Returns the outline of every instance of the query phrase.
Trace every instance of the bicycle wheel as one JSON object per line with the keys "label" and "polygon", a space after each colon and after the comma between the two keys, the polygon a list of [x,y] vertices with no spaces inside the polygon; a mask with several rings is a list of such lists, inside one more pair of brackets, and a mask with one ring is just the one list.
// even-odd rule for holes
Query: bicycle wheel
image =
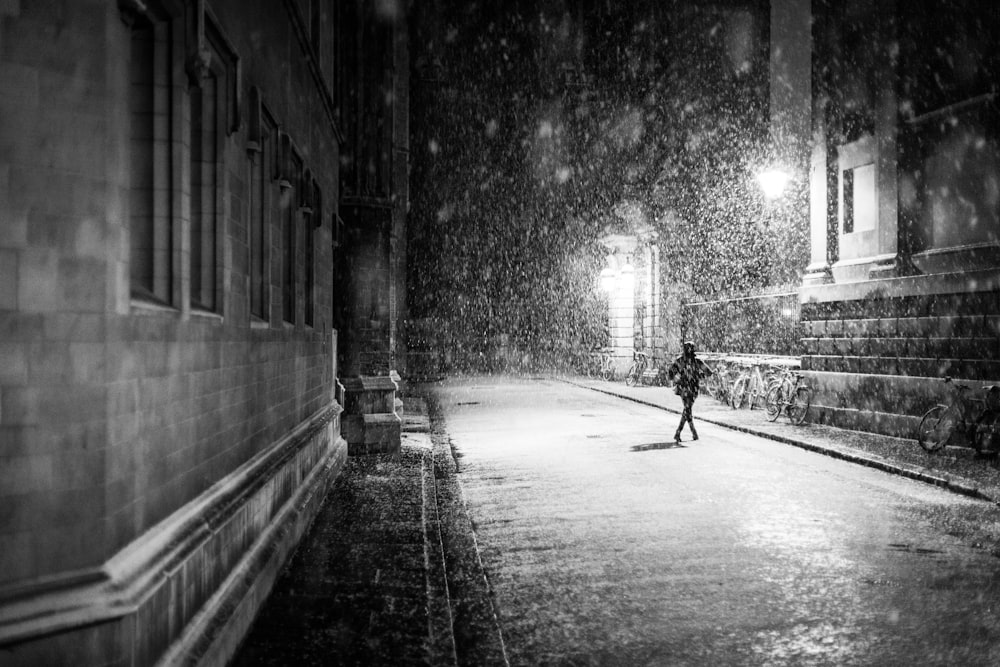
{"label": "bicycle wheel", "polygon": [[978,454],[996,454],[1000,448],[1000,412],[985,411],[976,422],[974,442],[974,446]]}
{"label": "bicycle wheel", "polygon": [[705,382],[705,391],[713,398],[718,400],[720,393],[720,382],[717,374],[710,375]]}
{"label": "bicycle wheel", "polygon": [[748,377],[740,377],[734,384],[731,393],[731,397],[730,404],[733,409],[740,409],[745,405],[747,398],[747,393]]}
{"label": "bicycle wheel", "polygon": [[625,379],[625,384],[628,386],[632,386],[636,385],[641,374],[640,366],[638,362],[633,362],[629,369]]}
{"label": "bicycle wheel", "polygon": [[614,377],[614,367],[609,363],[601,367],[600,374],[602,379],[606,381],[611,381]]}
{"label": "bicycle wheel", "polygon": [[755,407],[759,407],[764,401],[766,393],[760,381],[755,378],[751,378],[748,387],[748,408],[752,411]]}
{"label": "bicycle wheel", "polygon": [[791,422],[796,425],[800,425],[805,421],[811,402],[811,390],[806,387],[797,387],[790,398],[788,406],[788,416]]}
{"label": "bicycle wheel", "polygon": [[766,418],[774,423],[781,412],[784,405],[784,397],[781,385],[774,385],[769,390],[765,398],[765,408]]}
{"label": "bicycle wheel", "polygon": [[923,416],[918,427],[917,439],[920,446],[930,453],[943,447],[950,437],[955,422],[953,414],[945,405],[936,405],[927,411]]}

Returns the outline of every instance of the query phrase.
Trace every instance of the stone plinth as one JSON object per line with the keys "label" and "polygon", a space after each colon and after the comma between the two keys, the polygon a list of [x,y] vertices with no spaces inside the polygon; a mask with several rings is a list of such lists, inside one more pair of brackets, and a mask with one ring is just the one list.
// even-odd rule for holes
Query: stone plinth
{"label": "stone plinth", "polygon": [[401,444],[401,420],[396,411],[396,394],[399,385],[389,376],[363,376],[343,379],[345,410],[342,422],[342,435],[348,443],[348,455],[356,455],[380,453],[399,453]]}

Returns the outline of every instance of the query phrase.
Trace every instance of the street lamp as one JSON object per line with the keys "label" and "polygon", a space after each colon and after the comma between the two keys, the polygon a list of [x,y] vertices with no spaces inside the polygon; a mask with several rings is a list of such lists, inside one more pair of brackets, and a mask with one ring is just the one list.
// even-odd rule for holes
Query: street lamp
{"label": "street lamp", "polygon": [[791,175],[786,171],[780,167],[774,166],[766,169],[757,175],[757,180],[766,198],[770,200],[774,200],[782,197],[791,179]]}
{"label": "street lamp", "polygon": [[610,294],[614,289],[617,276],[617,272],[609,266],[607,266],[600,272],[599,281],[600,287],[603,292]]}

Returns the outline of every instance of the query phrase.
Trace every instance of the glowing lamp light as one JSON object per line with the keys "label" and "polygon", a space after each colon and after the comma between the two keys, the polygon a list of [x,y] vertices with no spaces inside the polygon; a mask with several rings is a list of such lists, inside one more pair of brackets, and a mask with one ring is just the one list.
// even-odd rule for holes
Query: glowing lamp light
{"label": "glowing lamp light", "polygon": [[599,279],[600,281],[600,288],[606,292],[611,292],[614,288],[616,280],[616,272],[609,267],[605,267],[600,273]]}
{"label": "glowing lamp light", "polygon": [[766,198],[771,200],[779,198],[783,195],[787,186],[791,179],[790,174],[780,168],[772,167],[758,174],[757,179],[760,186]]}

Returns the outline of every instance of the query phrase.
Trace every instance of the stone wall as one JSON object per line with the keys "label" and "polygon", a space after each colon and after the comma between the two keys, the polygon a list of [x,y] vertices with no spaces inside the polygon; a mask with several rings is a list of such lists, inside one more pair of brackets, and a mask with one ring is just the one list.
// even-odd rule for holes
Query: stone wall
{"label": "stone wall", "polygon": [[[0,2],[0,294],[0,664],[150,664],[162,657],[223,663],[315,510],[346,455],[336,394],[336,333],[331,327],[331,218],[336,211],[338,150],[329,83],[328,42],[315,43],[298,3],[215,1],[204,14],[196,14],[202,3],[88,0],[36,3]],[[146,195],[165,233],[156,237],[157,281],[166,288],[151,296],[137,293],[134,277],[137,196]],[[191,136],[212,130],[212,191],[204,194],[214,212],[204,236],[193,235]],[[207,62],[193,57],[202,38],[228,57],[223,63],[208,60],[219,83],[214,125],[191,126],[192,91]],[[262,236],[251,238],[251,160],[262,151],[255,125],[265,115],[273,122],[274,171],[266,171]],[[152,62],[161,77],[141,87],[135,84],[136,30],[152,23],[159,31]],[[263,243],[266,310],[251,315],[249,251]],[[200,275],[214,284],[210,308],[193,304],[194,243],[202,243],[211,267]],[[150,111],[148,160],[129,159],[144,135],[134,132],[138,116]],[[289,258],[296,270],[293,288],[284,290]],[[149,94],[149,109],[135,103],[136,90]],[[149,190],[139,192],[135,184],[152,173]]]}
{"label": "stone wall", "polygon": [[685,340],[694,340],[698,350],[726,353],[763,354],[786,356],[797,356],[801,351],[800,342],[802,330],[799,320],[799,306],[797,293],[784,291],[777,294],[764,294],[707,301],[682,302],[680,309],[682,322],[682,335]]}
{"label": "stone wall", "polygon": [[1000,382],[1000,283],[994,271],[974,272],[876,280],[860,283],[803,288],[802,316],[804,329],[802,366],[816,389],[811,420],[838,426],[913,438],[920,415],[933,405],[948,398],[940,379],[948,375],[980,391],[983,385]]}

